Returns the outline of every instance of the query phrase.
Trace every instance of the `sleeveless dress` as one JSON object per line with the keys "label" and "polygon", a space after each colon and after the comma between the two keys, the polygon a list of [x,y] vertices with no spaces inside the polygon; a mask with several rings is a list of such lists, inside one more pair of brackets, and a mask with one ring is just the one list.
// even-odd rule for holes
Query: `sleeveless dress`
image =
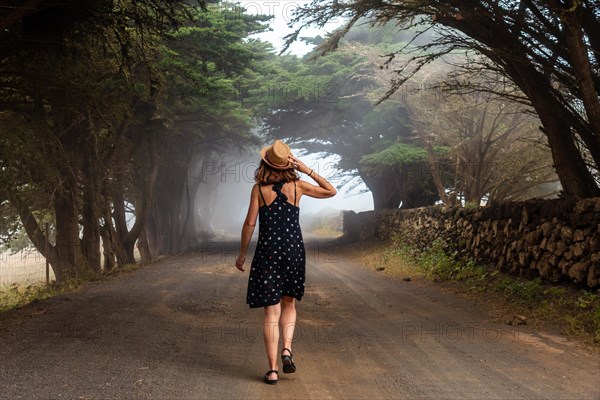
{"label": "sleeveless dress", "polygon": [[264,204],[259,210],[259,236],[249,275],[247,298],[247,303],[250,308],[256,308],[274,305],[279,303],[282,296],[289,296],[301,301],[304,293],[305,273],[305,249],[299,222],[299,209],[296,205],[296,187],[294,181],[294,204],[289,203],[286,195],[280,191],[285,182],[280,182],[273,185],[272,189],[277,193],[275,200],[267,205],[259,184],[258,189]]}

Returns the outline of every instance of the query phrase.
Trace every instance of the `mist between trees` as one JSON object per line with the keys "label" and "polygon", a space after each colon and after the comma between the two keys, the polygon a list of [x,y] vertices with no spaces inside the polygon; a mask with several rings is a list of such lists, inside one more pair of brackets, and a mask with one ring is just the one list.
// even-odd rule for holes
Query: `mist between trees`
{"label": "mist between trees", "polygon": [[[372,194],[375,209],[425,206],[437,203],[473,205],[554,195],[596,196],[600,194],[598,173],[600,157],[598,88],[599,12],[587,0],[567,6],[557,2],[482,2],[478,9],[465,2],[400,2],[394,7],[360,1],[314,3],[296,8],[297,25],[322,24],[335,17],[349,24],[326,37],[301,38],[299,33],[287,38],[316,45],[316,51],[303,57],[276,54],[271,45],[250,37],[268,28],[269,18],[228,2],[210,4],[181,1],[47,1],[25,7],[16,1],[0,11],[0,155],[0,236],[7,250],[32,246],[50,260],[57,282],[135,262],[134,249],[136,243],[143,262],[198,246],[215,235],[210,222],[219,206],[227,204],[230,216],[242,215],[247,201],[245,186],[226,199],[217,195],[223,183],[251,184],[257,148],[276,137],[307,153],[338,156],[328,177],[351,192],[363,182]],[[50,224],[50,235],[44,234],[44,223]]]}

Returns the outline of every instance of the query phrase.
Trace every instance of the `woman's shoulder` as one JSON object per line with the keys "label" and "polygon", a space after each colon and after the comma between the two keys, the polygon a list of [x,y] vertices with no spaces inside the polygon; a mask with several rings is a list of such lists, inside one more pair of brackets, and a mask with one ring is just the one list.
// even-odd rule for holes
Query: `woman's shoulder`
{"label": "woman's shoulder", "polygon": [[262,183],[258,182],[254,184],[252,188],[252,193],[256,193],[258,195],[259,192],[265,193],[263,192],[267,191],[275,185],[271,183]]}

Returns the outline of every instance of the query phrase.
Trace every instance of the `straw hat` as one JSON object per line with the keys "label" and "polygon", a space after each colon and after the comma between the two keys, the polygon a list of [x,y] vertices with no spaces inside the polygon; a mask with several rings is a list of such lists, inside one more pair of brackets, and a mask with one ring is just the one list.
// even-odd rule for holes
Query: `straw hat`
{"label": "straw hat", "polygon": [[293,168],[292,164],[288,157],[292,154],[289,146],[285,144],[279,140],[275,140],[273,144],[269,146],[263,147],[260,152],[262,160],[266,163],[271,167],[275,169],[282,170]]}

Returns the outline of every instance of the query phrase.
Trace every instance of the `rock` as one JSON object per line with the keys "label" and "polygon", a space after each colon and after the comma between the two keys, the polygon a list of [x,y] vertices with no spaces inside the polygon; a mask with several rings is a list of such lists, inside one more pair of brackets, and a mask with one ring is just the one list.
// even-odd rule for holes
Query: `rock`
{"label": "rock", "polygon": [[584,241],[585,237],[583,230],[579,229],[576,229],[573,236],[573,241],[578,242]]}
{"label": "rock", "polygon": [[522,218],[521,218],[523,226],[525,226],[528,224],[529,218],[529,214],[526,207],[523,207],[522,214]]}
{"label": "rock", "polygon": [[594,210],[599,207],[600,207],[600,203],[597,199],[591,198],[589,199],[585,199],[581,200],[575,205],[574,210],[573,210],[575,214],[579,214],[579,215],[588,213]]}
{"label": "rock", "polygon": [[559,257],[563,255],[567,247],[565,242],[562,240],[561,240],[556,243],[556,247],[553,253]]}
{"label": "rock", "polygon": [[540,232],[538,231],[534,231],[527,233],[525,236],[525,242],[528,244],[536,244],[539,240]]}
{"label": "rock", "polygon": [[572,241],[574,234],[574,233],[573,229],[567,226],[563,226],[560,230],[560,235],[563,240],[567,242],[568,242]]}
{"label": "rock", "polygon": [[594,235],[593,233],[589,241],[589,248],[591,252],[600,251],[600,235],[597,231]]}
{"label": "rock", "polygon": [[562,273],[567,274],[567,272],[571,265],[567,260],[563,259],[561,259],[558,263],[558,268]]}
{"label": "rock", "polygon": [[510,318],[507,322],[508,325],[526,325],[527,323],[527,319],[525,316],[521,315],[514,315],[514,316]]}
{"label": "rock", "polygon": [[506,224],[503,231],[504,235],[508,237],[510,236],[511,232],[510,230],[512,222],[512,218],[510,218],[506,223]]}
{"label": "rock", "polygon": [[528,319],[525,316],[521,315],[515,315],[515,318],[520,321],[523,322],[524,322]]}
{"label": "rock", "polygon": [[567,260],[572,260],[574,256],[574,253],[572,248],[570,248],[563,254],[563,258],[565,258]]}
{"label": "rock", "polygon": [[547,221],[543,223],[541,227],[544,237],[546,237],[546,238],[550,236],[550,233],[552,229],[552,224],[549,222]]}
{"label": "rock", "polygon": [[541,256],[542,252],[540,248],[541,247],[535,246],[531,249],[531,253],[533,257],[535,260],[539,260]]}
{"label": "rock", "polygon": [[554,254],[557,247],[557,242],[555,241],[548,240],[546,243],[545,247],[547,251]]}
{"label": "rock", "polygon": [[568,276],[572,278],[576,282],[587,282],[588,275],[589,269],[589,263],[585,261],[581,261],[572,265],[568,272]]}
{"label": "rock", "polygon": [[590,288],[594,288],[595,287],[600,286],[600,265],[598,264],[593,264],[589,269],[587,279],[587,284]]}
{"label": "rock", "polygon": [[583,254],[583,247],[582,243],[578,242],[574,244],[572,248],[573,255],[576,257],[581,257]]}

